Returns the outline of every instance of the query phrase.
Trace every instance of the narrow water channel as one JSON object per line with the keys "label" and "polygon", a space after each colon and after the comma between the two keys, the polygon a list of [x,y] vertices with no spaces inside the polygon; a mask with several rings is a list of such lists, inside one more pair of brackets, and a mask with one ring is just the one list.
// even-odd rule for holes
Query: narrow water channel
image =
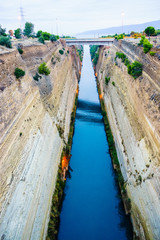
{"label": "narrow water channel", "polygon": [[60,225],[58,239],[61,240],[119,240],[132,239],[132,230],[129,218],[125,214],[122,202],[119,193],[109,153],[108,145],[105,133],[104,127],[96,85],[94,74],[89,51],[89,46],[84,46],[84,55],[81,79],[80,82],[80,90],[78,100],[78,104],[75,125],[75,131],[73,139],[73,144],[71,153],[72,155],[70,162],[71,173],[71,177],[66,179],[65,196],[62,207],[60,219]]}

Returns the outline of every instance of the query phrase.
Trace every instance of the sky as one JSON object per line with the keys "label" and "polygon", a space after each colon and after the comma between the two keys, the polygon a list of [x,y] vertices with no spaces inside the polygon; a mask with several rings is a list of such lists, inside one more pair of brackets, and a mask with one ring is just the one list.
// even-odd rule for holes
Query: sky
{"label": "sky", "polygon": [[24,17],[24,22],[28,21],[34,24],[35,33],[39,30],[47,31],[54,34],[65,35],[74,35],[81,32],[89,30],[101,29],[116,26],[122,26],[122,13],[124,13],[123,19],[124,25],[137,24],[143,23],[156,20],[160,20],[160,0],[91,0],[22,0],[0,0],[0,25],[8,30],[13,29],[20,27],[20,7],[23,7]]}

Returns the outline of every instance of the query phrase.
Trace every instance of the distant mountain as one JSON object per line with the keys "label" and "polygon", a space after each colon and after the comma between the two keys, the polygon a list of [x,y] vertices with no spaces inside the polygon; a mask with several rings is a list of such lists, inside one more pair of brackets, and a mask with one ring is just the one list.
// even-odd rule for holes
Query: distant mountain
{"label": "distant mountain", "polygon": [[[122,26],[117,26],[119,27],[112,27],[104,29],[91,30],[76,34],[77,38],[78,36],[80,37],[84,36],[84,37],[88,36],[93,37],[99,35],[99,36],[106,35],[112,35],[117,33],[118,34],[122,33]],[[123,32],[127,33],[126,34],[131,32],[132,31],[139,32],[144,31],[145,28],[149,26],[153,26],[156,29],[160,29],[160,20],[156,20],[158,21],[154,21],[141,24],[129,25],[124,25],[123,28]]]}

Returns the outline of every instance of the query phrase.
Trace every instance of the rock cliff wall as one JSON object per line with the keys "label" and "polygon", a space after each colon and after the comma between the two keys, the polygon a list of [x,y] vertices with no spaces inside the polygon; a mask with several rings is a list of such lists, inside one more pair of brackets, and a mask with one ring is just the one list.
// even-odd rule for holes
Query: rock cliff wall
{"label": "rock cliff wall", "polygon": [[[70,124],[70,119],[80,75],[81,64],[75,48],[67,47],[64,42],[49,42],[44,45],[38,44],[23,47],[23,53],[21,56],[16,49],[9,50],[3,49],[0,54],[0,158],[0,239],[6,240],[29,239],[45,239],[47,230],[52,197],[54,190],[59,162],[63,148],[67,142]],[[32,80],[41,62],[46,62],[51,72],[49,76],[42,75],[39,81]],[[14,73],[16,67],[25,70],[25,76],[18,80],[15,78]],[[65,52],[61,55],[59,51],[61,48]]]}
{"label": "rock cliff wall", "polygon": [[[152,239],[156,240],[160,239],[160,229],[159,225],[160,221],[160,138],[160,64],[157,58],[152,57],[148,54],[144,54],[142,49],[133,43],[123,40],[121,41],[115,41],[111,48],[105,47],[100,48],[98,63],[96,67],[97,77],[102,93],[115,143],[121,169],[126,185],[126,189],[132,205],[131,216],[135,233],[141,239]],[[116,52],[123,52],[132,63],[135,59],[143,64],[143,74],[135,80],[135,79],[127,73],[127,68],[121,60],[117,58],[115,61]],[[110,81],[107,86],[105,82],[105,77],[110,77]]]}

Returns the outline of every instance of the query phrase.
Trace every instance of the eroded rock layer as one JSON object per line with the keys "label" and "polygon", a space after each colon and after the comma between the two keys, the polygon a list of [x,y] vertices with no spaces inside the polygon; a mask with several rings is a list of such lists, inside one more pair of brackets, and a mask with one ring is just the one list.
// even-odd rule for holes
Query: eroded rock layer
{"label": "eroded rock layer", "polygon": [[[16,49],[1,51],[0,58],[0,118],[1,122],[0,127],[0,239],[6,240],[29,239],[45,239],[47,230],[52,197],[54,190],[59,162],[63,148],[67,142],[70,124],[71,113],[73,107],[80,74],[81,64],[75,48],[67,47],[64,42],[49,42],[44,45],[38,44],[23,47],[23,53],[21,56]],[[38,82],[33,79],[37,71],[38,67],[42,62],[46,62],[51,72],[49,76],[42,75]],[[14,72],[16,67],[23,69],[25,72],[25,76],[18,80],[15,77]],[[59,50],[63,50],[64,54],[60,54]]]}
{"label": "eroded rock layer", "polygon": [[[99,82],[106,108],[117,151],[122,173],[126,184],[126,188],[132,205],[131,216],[136,235],[140,237],[140,239],[152,239],[156,240],[160,239],[160,64],[157,58],[151,56],[143,53],[143,49],[132,43],[124,40],[122,41],[115,41],[111,48],[105,47],[101,47],[100,50],[98,63],[96,69],[98,82]],[[127,68],[121,60],[122,59],[115,58],[117,52],[121,52],[125,54],[131,62],[137,60],[143,64],[143,74],[139,78],[135,79],[127,73]],[[105,82],[105,77],[111,78],[107,86]]]}

